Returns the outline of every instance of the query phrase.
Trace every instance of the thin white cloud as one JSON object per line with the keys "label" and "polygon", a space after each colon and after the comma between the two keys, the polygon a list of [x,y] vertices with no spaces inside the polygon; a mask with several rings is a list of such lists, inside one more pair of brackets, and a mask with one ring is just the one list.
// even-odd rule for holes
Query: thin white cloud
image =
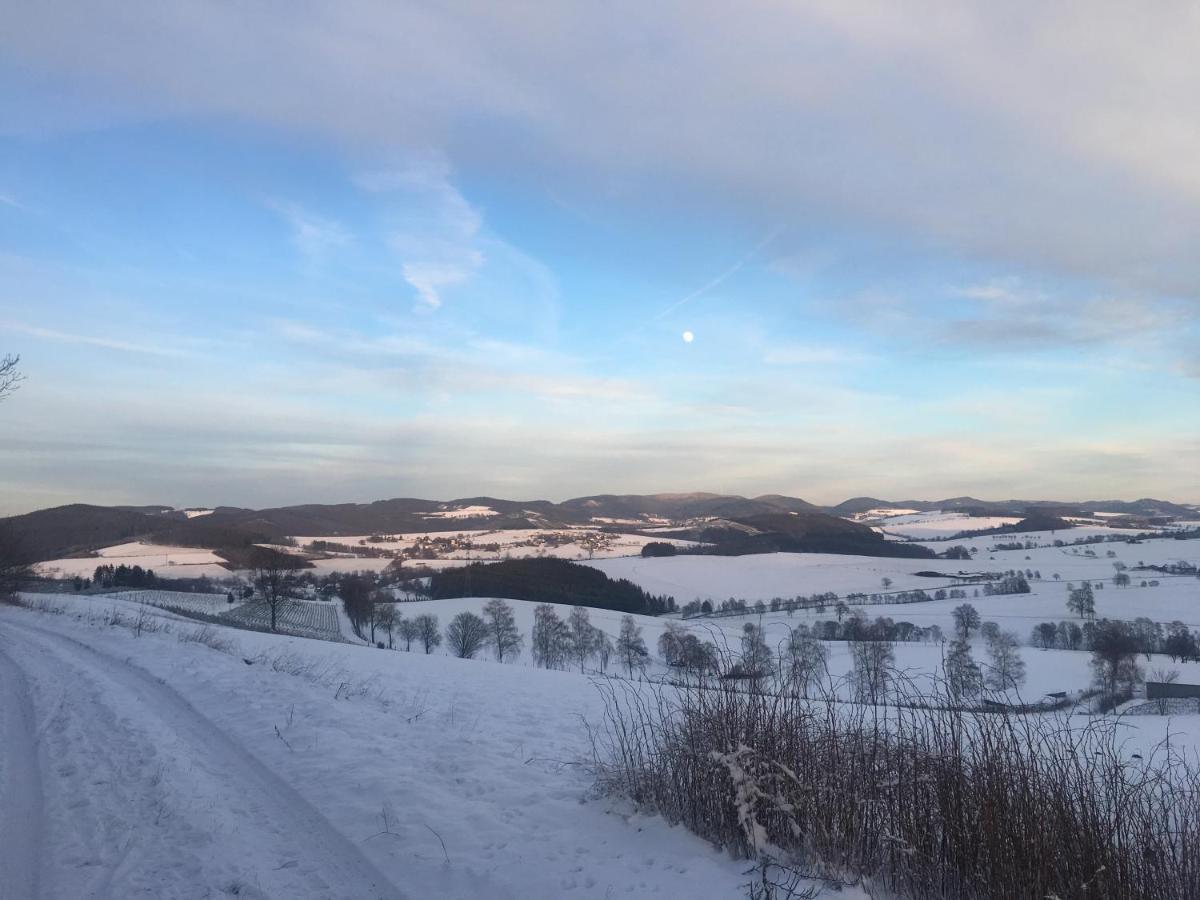
{"label": "thin white cloud", "polygon": [[918,291],[865,292],[841,299],[822,301],[822,309],[869,331],[897,347],[942,347],[953,345],[1007,354],[1097,346],[1125,347],[1147,352],[1163,352],[1200,322],[1200,308],[1186,302],[1150,295],[1089,293],[1087,288],[1049,288],[1011,276],[950,288],[944,295]]}
{"label": "thin white cloud", "polygon": [[349,230],[340,223],[312,212],[297,203],[277,200],[266,200],[267,205],[282,216],[291,229],[293,243],[306,261],[316,264],[323,263],[333,253],[351,243],[352,236]]}
{"label": "thin white cloud", "polygon": [[405,165],[359,173],[353,180],[363,191],[386,196],[389,209],[387,243],[400,260],[403,277],[416,292],[419,307],[431,311],[442,307],[446,290],[467,283],[485,263],[481,231],[483,224],[482,214],[451,183],[451,169],[443,157],[427,155]]}
{"label": "thin white cloud", "polygon": [[97,335],[65,332],[58,330],[9,321],[0,321],[0,330],[7,330],[41,339],[59,342],[92,346],[122,352],[169,357],[181,357],[191,355],[179,348],[158,344],[136,343]]}
{"label": "thin white cloud", "polygon": [[646,384],[631,379],[591,375],[579,370],[579,360],[533,346],[486,338],[460,337],[445,343],[433,343],[416,336],[396,334],[369,336],[351,331],[318,329],[293,320],[274,320],[268,323],[273,333],[292,343],[322,347],[338,360],[332,373],[324,372],[319,381],[340,391],[382,390],[399,383],[444,392],[449,399],[485,394],[501,394],[548,399],[571,399],[630,402],[635,401],[657,402],[657,393]]}

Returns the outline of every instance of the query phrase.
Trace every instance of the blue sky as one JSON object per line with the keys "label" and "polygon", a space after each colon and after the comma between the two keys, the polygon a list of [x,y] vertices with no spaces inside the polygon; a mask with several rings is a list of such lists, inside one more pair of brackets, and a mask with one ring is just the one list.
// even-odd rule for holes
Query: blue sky
{"label": "blue sky", "polygon": [[1035,6],[915,7],[903,17],[889,4],[761,5],[576,6],[448,4],[438,10],[363,1],[325,7],[47,2],[15,13],[0,39],[0,353],[20,353],[27,382],[1,408],[0,513],[76,501],[252,505],[487,494],[557,499],[586,493],[700,490],[789,493],[824,503],[854,495],[1100,498],[1157,495],[1200,501],[1197,326],[1200,279],[1200,126],[1191,110],[1197,18],[1184,10],[1103,8],[1086,21]]}

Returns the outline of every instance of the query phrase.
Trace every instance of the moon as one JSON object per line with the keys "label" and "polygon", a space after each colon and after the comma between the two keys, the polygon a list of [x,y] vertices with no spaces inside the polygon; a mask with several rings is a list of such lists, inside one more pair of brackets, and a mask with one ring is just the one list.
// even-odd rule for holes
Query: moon
{"label": "moon", "polygon": [[686,343],[692,343],[695,337],[692,331],[689,330],[682,333],[682,340]]}

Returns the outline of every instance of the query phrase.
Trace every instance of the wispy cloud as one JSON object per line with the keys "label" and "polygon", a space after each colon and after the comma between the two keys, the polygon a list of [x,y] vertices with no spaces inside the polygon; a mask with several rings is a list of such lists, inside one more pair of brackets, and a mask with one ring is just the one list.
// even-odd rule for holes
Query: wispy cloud
{"label": "wispy cloud", "polygon": [[331,254],[353,242],[351,232],[340,223],[315,213],[294,202],[270,199],[266,201],[267,206],[282,216],[291,229],[293,243],[304,258],[310,263],[319,264],[327,260]]}
{"label": "wispy cloud", "polygon": [[1063,347],[1140,342],[1170,333],[1188,320],[1189,316],[1175,304],[1164,300],[1115,296],[1085,297],[1063,295],[1025,285],[1013,279],[964,287],[956,293],[975,304],[944,325],[944,334],[948,340],[999,348]]}
{"label": "wispy cloud", "polygon": [[[1105,4],[1103,13],[1071,5],[1042,7],[1016,18],[995,3],[969,2],[907,19],[885,2],[757,4],[732,21],[713,4],[617,4],[621,14],[583,4],[518,17],[484,3],[425,8],[402,2],[303,7],[283,18],[237,5],[207,10],[202,29],[186,7],[165,6],[149,18],[119,15],[120,3],[73,4],[51,0],[22,6],[7,17],[0,45],[23,70],[67,82],[81,112],[98,103],[200,118],[213,113],[324,136],[372,151],[455,145],[475,159],[521,167],[523,177],[549,180],[553,169],[605,191],[650,192],[671,181],[693,209],[718,210],[766,228],[785,210],[823,214],[954,248],[952,252],[1172,288],[1200,285],[1197,259],[1200,134],[1193,117],[1197,21],[1187,3],[1148,12],[1138,5]],[[438,296],[436,274],[419,288],[426,304]]]}
{"label": "wispy cloud", "polygon": [[1008,276],[954,287],[943,291],[913,290],[866,291],[836,300],[822,301],[821,308],[897,347],[960,347],[1009,355],[1088,347],[1110,346],[1146,350],[1166,348],[1183,331],[1200,323],[1200,309],[1175,300],[1154,296],[1096,293],[1090,286],[1050,287]]}
{"label": "wispy cloud", "polygon": [[180,357],[192,355],[188,352],[176,347],[159,344],[137,343],[90,334],[72,333],[10,321],[0,321],[0,329],[27,335],[31,337],[65,343],[86,345],[121,352],[170,357]]}
{"label": "wispy cloud", "polygon": [[346,330],[315,329],[305,323],[278,319],[269,323],[273,332],[289,342],[322,347],[334,356],[339,390],[354,386],[359,390],[388,388],[400,383],[461,397],[483,394],[501,394],[556,400],[635,401],[654,402],[656,394],[648,385],[636,380],[584,372],[575,358],[536,347],[484,337],[461,336],[450,342],[434,342],[415,335],[394,334],[368,335]]}
{"label": "wispy cloud", "polygon": [[486,262],[481,242],[482,214],[451,184],[451,168],[442,157],[432,156],[398,167],[362,172],[353,180],[364,191],[387,196],[389,203],[387,243],[400,259],[403,276],[416,292],[419,306],[434,311],[443,305],[445,291],[468,281]]}

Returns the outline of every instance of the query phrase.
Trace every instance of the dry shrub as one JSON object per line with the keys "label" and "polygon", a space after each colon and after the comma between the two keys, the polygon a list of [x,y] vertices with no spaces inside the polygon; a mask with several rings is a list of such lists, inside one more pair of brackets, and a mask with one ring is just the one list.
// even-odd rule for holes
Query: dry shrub
{"label": "dry shrub", "polygon": [[[817,700],[802,699],[796,692],[767,693],[724,682],[648,686],[610,681],[598,683],[606,698],[606,719],[595,736],[601,789],[625,795],[737,855],[799,874],[868,886],[908,898],[1148,900],[1192,900],[1200,896],[1200,770],[1165,745],[1145,759],[1123,751],[1114,734],[1116,720],[1050,715],[987,714],[951,708],[938,702],[872,706],[844,703],[833,689]],[[758,882],[754,896],[786,896]]]}
{"label": "dry shrub", "polygon": [[219,630],[208,625],[204,625],[194,629],[180,631],[177,636],[179,641],[199,643],[219,652],[226,653],[234,653],[236,648],[235,642],[227,636],[221,634]]}

